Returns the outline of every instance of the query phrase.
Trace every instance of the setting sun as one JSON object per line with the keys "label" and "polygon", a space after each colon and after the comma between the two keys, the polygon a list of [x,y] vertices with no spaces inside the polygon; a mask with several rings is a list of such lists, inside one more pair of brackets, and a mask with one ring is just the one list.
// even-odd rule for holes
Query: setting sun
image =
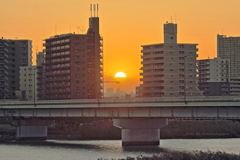
{"label": "setting sun", "polygon": [[119,72],[115,74],[115,77],[126,77],[126,74],[122,72]]}

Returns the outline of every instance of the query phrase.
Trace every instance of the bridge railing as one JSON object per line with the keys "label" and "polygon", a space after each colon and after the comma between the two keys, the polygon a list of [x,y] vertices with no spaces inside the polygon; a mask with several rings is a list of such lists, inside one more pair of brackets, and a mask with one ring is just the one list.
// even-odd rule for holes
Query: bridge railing
{"label": "bridge railing", "polygon": [[38,104],[36,105],[45,104],[73,104],[96,103],[122,103],[142,103],[167,102],[171,103],[182,102],[197,102],[224,101],[240,101],[240,96],[202,96],[190,97],[190,96],[185,99],[182,97],[159,97],[139,98],[113,98],[93,99],[80,99],[60,100],[37,100],[35,101],[31,100],[25,101],[15,100],[17,99],[11,100],[5,100],[7,99],[0,100],[0,105],[29,105]]}

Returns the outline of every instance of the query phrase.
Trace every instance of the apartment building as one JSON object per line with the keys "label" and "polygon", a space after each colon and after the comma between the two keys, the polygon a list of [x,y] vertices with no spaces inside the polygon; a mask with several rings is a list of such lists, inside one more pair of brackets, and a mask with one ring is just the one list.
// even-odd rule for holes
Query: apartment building
{"label": "apartment building", "polygon": [[199,74],[198,79],[198,85],[200,90],[204,92],[202,93],[207,96],[213,96],[230,95],[230,61],[229,59],[215,58],[213,59],[208,59],[198,60],[198,70]]}
{"label": "apartment building", "polygon": [[32,41],[30,40],[20,40],[16,39],[16,40],[2,38],[1,40],[0,38],[0,98],[3,99],[5,98],[10,99],[16,98],[15,92],[19,90],[20,88],[19,80],[20,76],[19,73],[21,65],[22,66],[28,66],[32,65]]}
{"label": "apartment building", "polygon": [[25,67],[20,67],[20,87],[21,99],[26,100],[36,100],[37,98],[37,67],[35,66],[23,66]]}
{"label": "apartment building", "polygon": [[102,42],[103,40],[99,33],[99,17],[89,17],[89,26],[88,30],[86,34],[75,34],[73,33],[57,35],[51,37],[44,40],[45,52],[45,64],[44,62],[45,70],[45,90],[45,99],[90,99],[101,98],[103,95],[103,47]]}
{"label": "apartment building", "polygon": [[142,61],[141,60],[142,68],[141,66],[142,73],[139,74],[143,77],[139,80],[143,83],[137,89],[138,91],[137,96],[144,97],[169,97],[198,96],[203,94],[199,91],[197,87],[197,65],[196,67],[197,59],[197,44],[177,43],[177,24],[169,23],[167,22],[164,26],[164,43],[150,44],[146,45],[142,45],[141,55]]}
{"label": "apartment building", "polygon": [[225,35],[217,35],[217,57],[224,59],[229,59],[230,61],[230,77],[240,77],[240,37],[228,37]]}
{"label": "apartment building", "polygon": [[38,52],[37,55],[36,59],[37,69],[37,99],[42,100],[46,99],[45,98],[45,56],[44,52]]}

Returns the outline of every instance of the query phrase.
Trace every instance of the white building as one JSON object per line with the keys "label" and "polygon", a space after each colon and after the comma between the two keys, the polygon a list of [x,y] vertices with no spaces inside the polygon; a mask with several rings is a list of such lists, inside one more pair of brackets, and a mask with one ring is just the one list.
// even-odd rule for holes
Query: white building
{"label": "white building", "polygon": [[37,71],[36,66],[26,66],[24,67],[20,67],[20,87],[21,97],[22,99],[31,100],[37,99]]}
{"label": "white building", "polygon": [[225,35],[217,35],[217,55],[219,58],[228,59],[230,60],[230,77],[240,77],[240,37],[228,37]]}
{"label": "white building", "polygon": [[229,95],[230,93],[229,83],[230,81],[230,61],[227,59],[216,58],[212,59],[208,59],[198,60],[198,70],[199,74],[198,81],[199,89],[204,92],[202,93],[207,96],[212,96]]}
{"label": "white building", "polygon": [[138,91],[141,91],[139,96],[147,97],[172,96],[176,97],[181,96],[195,96],[202,95],[202,92],[199,91],[197,87],[197,65],[196,67],[197,59],[197,44],[193,44],[177,43],[177,24],[170,23],[166,23],[164,26],[164,43],[160,43],[147,45],[142,45],[142,56],[141,54],[142,62],[142,73],[140,74],[143,78],[139,79],[143,82],[140,86],[141,89],[138,88]]}

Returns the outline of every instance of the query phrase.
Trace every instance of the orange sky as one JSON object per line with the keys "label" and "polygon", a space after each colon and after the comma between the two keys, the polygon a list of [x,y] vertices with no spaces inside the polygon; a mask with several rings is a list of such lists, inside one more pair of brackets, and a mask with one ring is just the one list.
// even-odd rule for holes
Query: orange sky
{"label": "orange sky", "polygon": [[174,23],[176,14],[178,27],[178,42],[183,43],[198,43],[199,53],[199,59],[208,58],[212,58],[216,56],[216,35],[223,33],[229,36],[240,36],[240,20],[238,16],[240,15],[240,0],[169,0],[93,0],[91,1],[81,0],[1,0],[0,11],[1,18],[0,27],[0,36],[9,39],[29,39],[33,40],[33,50],[35,58],[36,50],[42,51],[42,40],[56,34],[70,33],[70,31],[78,33],[76,26],[83,26],[87,31],[88,25],[88,18],[90,14],[89,4],[99,3],[100,30],[101,34],[104,38],[104,69],[106,73],[106,80],[112,80],[108,77],[113,77],[116,72],[121,71],[126,73],[127,77],[121,84],[112,84],[106,83],[105,88],[109,87],[120,88],[126,91],[134,91],[135,86],[139,85],[140,52],[142,44],[163,43],[163,24],[167,21],[171,21],[171,15]]}

